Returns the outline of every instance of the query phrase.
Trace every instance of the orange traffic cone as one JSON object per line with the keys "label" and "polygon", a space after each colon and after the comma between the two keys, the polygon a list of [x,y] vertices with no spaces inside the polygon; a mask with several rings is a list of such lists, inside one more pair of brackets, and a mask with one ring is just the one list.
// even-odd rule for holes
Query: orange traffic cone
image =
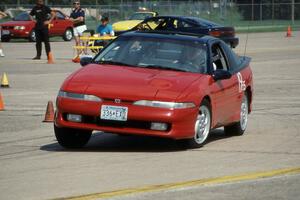
{"label": "orange traffic cone", "polygon": [[52,101],[48,101],[47,107],[45,115],[45,118],[43,122],[54,122],[54,110],[53,103]]}
{"label": "orange traffic cone", "polygon": [[3,111],[4,109],[4,101],[2,96],[0,92],[0,111]]}
{"label": "orange traffic cone", "polygon": [[77,63],[81,62],[80,61],[80,56],[76,55],[78,56],[75,56],[72,60],[72,62]]}
{"label": "orange traffic cone", "polygon": [[54,61],[53,56],[51,52],[49,52],[47,58],[48,56],[48,64],[54,64]]}
{"label": "orange traffic cone", "polygon": [[292,30],[290,25],[289,24],[287,31],[286,37],[292,37]]}

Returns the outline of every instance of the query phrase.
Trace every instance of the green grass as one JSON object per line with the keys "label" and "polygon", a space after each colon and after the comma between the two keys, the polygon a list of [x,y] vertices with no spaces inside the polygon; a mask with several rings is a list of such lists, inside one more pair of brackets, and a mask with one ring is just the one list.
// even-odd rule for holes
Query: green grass
{"label": "green grass", "polygon": [[[245,26],[241,26],[235,27],[236,31],[239,33],[252,32],[250,33],[261,32],[276,32],[287,31],[287,25],[276,25],[272,26],[248,26],[250,27]],[[300,26],[298,25],[296,26],[291,26],[293,31],[297,31],[300,30]]]}

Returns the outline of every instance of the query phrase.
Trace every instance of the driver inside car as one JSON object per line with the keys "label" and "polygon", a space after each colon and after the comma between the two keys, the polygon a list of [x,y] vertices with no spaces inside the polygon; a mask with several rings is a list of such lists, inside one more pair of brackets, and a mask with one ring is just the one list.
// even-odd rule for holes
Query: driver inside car
{"label": "driver inside car", "polygon": [[206,52],[204,49],[196,47],[189,47],[191,48],[186,48],[184,52],[183,53],[184,55],[182,60],[182,64],[189,68],[193,71],[196,72],[205,73],[206,65]]}

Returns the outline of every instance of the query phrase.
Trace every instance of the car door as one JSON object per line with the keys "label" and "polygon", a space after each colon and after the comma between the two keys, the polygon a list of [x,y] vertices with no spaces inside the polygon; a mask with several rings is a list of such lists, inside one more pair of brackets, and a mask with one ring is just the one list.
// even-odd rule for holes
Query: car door
{"label": "car door", "polygon": [[49,33],[52,35],[63,35],[64,32],[66,28],[65,25],[65,16],[59,11],[55,11],[55,17],[50,28]]}
{"label": "car door", "polygon": [[232,75],[233,81],[237,82],[236,83],[235,88],[232,95],[236,95],[235,101],[231,104],[233,112],[231,118],[235,118],[240,115],[240,108],[243,96],[246,89],[246,85],[247,75],[244,70],[239,67],[241,63],[240,59],[233,51],[228,45],[223,42],[222,41],[221,45],[227,58],[229,66],[229,70]]}
{"label": "car door", "polygon": [[[225,124],[231,121],[233,116],[233,112],[236,112],[236,105],[238,101],[238,80],[237,76],[231,76],[231,78],[222,80],[213,81],[211,87],[211,91],[213,95],[214,101],[215,112],[217,121],[221,125]],[[230,69],[230,64],[220,41],[219,41],[212,44],[210,48],[211,60],[211,65],[212,71],[220,70],[224,70],[229,71]]]}

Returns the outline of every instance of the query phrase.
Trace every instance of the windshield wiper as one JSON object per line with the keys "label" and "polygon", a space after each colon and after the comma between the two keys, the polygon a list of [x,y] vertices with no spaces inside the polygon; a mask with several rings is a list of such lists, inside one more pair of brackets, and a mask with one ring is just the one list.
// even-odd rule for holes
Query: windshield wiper
{"label": "windshield wiper", "polygon": [[170,70],[177,71],[188,72],[190,71],[186,70],[178,68],[174,68],[165,66],[155,65],[141,65],[141,67],[156,69],[158,69]]}
{"label": "windshield wiper", "polygon": [[132,65],[126,63],[114,61],[99,61],[95,63],[100,64],[104,64],[115,65],[130,66],[134,67],[136,66]]}

